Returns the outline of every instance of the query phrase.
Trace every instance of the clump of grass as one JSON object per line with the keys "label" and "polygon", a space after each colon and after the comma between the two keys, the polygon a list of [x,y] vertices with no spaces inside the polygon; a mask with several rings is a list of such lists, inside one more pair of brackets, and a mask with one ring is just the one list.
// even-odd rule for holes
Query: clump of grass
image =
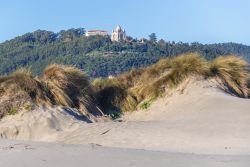
{"label": "clump of grass", "polygon": [[96,96],[98,104],[104,111],[105,113],[109,113],[109,111],[116,111],[121,110],[122,107],[125,99],[128,97],[128,92],[126,87],[115,78],[116,79],[98,79],[94,80],[92,84],[93,84],[95,92],[96,92]]}
{"label": "clump of grass", "polygon": [[0,118],[10,113],[14,114],[18,113],[18,111],[22,109],[27,102],[33,103],[50,104],[52,102],[50,97],[49,91],[41,82],[38,78],[34,77],[30,71],[26,69],[20,69],[15,72],[7,76],[4,76],[0,77],[0,88],[2,91],[0,101]]}
{"label": "clump of grass", "polygon": [[[156,98],[160,96],[164,93],[167,88],[173,88],[177,86],[180,82],[188,76],[192,74],[197,74],[201,75],[204,74],[207,69],[207,65],[205,60],[199,55],[195,53],[193,54],[188,54],[179,56],[175,58],[169,59],[165,59],[161,60],[157,63],[151,67],[145,70],[145,74],[143,75],[147,75],[147,78],[152,82],[148,82],[146,78],[145,79],[142,84],[137,87],[139,95],[140,95],[140,99],[151,98]],[[159,71],[158,75],[153,74],[155,75],[150,76],[148,75],[148,71],[152,71],[153,69],[158,70],[160,70]]]}
{"label": "clump of grass", "polygon": [[[0,80],[1,89],[8,95],[9,93],[21,90],[27,93],[35,102],[42,103],[52,103],[50,99],[51,96],[48,89],[40,82],[38,78],[34,77],[30,71],[31,70],[24,69],[20,69],[8,76],[1,77]],[[10,86],[13,85],[14,89],[9,89]]]}
{"label": "clump of grass", "polygon": [[45,69],[43,74],[41,78],[45,84],[46,84],[53,96],[56,104],[68,107],[77,108],[81,113],[85,115],[91,113],[91,114],[100,115],[101,113],[98,109],[94,102],[95,100],[92,89],[92,85],[90,84],[87,76],[81,70],[71,66],[66,66],[62,65],[52,64]]}
{"label": "clump of grass", "polygon": [[211,76],[216,76],[220,78],[224,83],[227,88],[234,94],[235,94],[240,97],[248,97],[249,91],[248,85],[249,77],[249,72],[247,71],[248,63],[244,60],[241,58],[231,55],[224,57],[219,57],[213,60],[210,64],[209,71]]}

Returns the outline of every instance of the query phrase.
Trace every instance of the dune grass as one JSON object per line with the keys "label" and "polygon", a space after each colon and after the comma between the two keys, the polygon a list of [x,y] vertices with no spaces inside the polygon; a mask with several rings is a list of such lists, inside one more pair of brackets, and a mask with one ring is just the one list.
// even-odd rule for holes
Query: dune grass
{"label": "dune grass", "polygon": [[42,77],[41,75],[41,80],[46,84],[54,98],[56,104],[68,107],[80,109],[78,110],[83,113],[81,114],[86,114],[91,113],[95,114],[99,113],[98,108],[96,108],[94,95],[92,89],[92,87],[87,76],[81,70],[71,66],[66,66],[62,65],[52,64],[47,67],[44,71]]}
{"label": "dune grass", "polygon": [[249,93],[248,83],[249,79],[249,72],[247,71],[248,63],[244,60],[238,57],[231,55],[224,57],[219,57],[212,61],[209,65],[209,75],[213,76],[217,76],[223,81],[225,85],[229,90],[231,92],[236,95],[240,97],[247,97]]}
{"label": "dune grass", "polygon": [[35,102],[40,103],[54,103],[50,100],[52,99],[48,89],[46,87],[37,77],[33,76],[30,70],[24,69],[20,69],[8,76],[6,76],[0,77],[0,86],[3,92],[5,92],[8,97],[8,93],[10,93],[21,90],[27,93]]}
{"label": "dune grass", "polygon": [[137,109],[138,105],[143,106],[142,102],[146,100],[154,99],[158,97],[163,95],[166,89],[170,89],[175,87],[184,79],[191,74],[198,74],[202,75],[206,73],[208,68],[206,61],[202,57],[195,53],[178,56],[179,57],[174,58],[168,58],[160,60],[159,62],[153,65],[148,67],[135,70],[135,69],[121,75],[112,79],[98,79],[93,82],[93,85],[97,93],[97,97],[100,105],[102,109],[106,112],[112,110],[110,109],[118,108],[124,111],[131,111]]}
{"label": "dune grass", "polygon": [[[102,113],[99,109],[95,104],[94,95],[90,84],[88,78],[82,71],[74,67],[69,66],[57,65],[54,64],[47,67],[41,77],[37,77],[32,75],[30,71],[25,69],[21,69],[7,76],[0,77],[1,100],[2,102],[0,105],[0,116],[4,116],[12,108],[16,108],[16,110],[22,109],[26,109],[26,106],[32,103],[52,106],[55,105],[74,108],[78,109],[80,113],[86,116],[93,117],[93,115],[102,115]],[[24,103],[16,104],[17,101],[24,101],[30,102],[28,104]]]}
{"label": "dune grass", "polygon": [[148,107],[148,104],[144,105],[145,101],[150,101],[150,99],[155,99],[163,95],[169,90],[177,86],[186,78],[191,75],[199,75],[205,78],[214,77],[220,79],[225,87],[233,94],[240,97],[247,97],[249,94],[249,90],[247,86],[247,82],[249,79],[249,74],[246,69],[248,66],[247,62],[240,58],[232,55],[219,57],[209,62],[196,53],[190,53],[171,58],[162,59],[157,63],[149,67],[133,70],[111,79],[98,79],[93,82],[93,85],[97,94],[99,104],[104,111],[107,112],[116,108],[120,109],[122,111],[132,111],[141,106]]}
{"label": "dune grass", "polygon": [[24,104],[32,99],[35,103],[43,102],[47,101],[43,95],[47,92],[40,83],[31,73],[29,70],[21,69],[7,76],[1,76],[0,79],[0,86],[1,92],[0,97],[0,118],[6,115],[9,115],[9,113],[15,113],[13,109],[16,111],[20,110]]}
{"label": "dune grass", "polygon": [[86,74],[76,67],[53,64],[46,68],[40,77],[34,76],[29,70],[21,69],[7,76],[0,77],[0,117],[4,116],[7,112],[17,111],[21,108],[28,108],[24,106],[32,106],[32,104],[56,105],[78,109],[81,114],[92,118],[97,115],[103,115],[102,111],[106,114],[116,117],[122,112],[127,111],[132,111],[138,109],[147,109],[156,98],[164,96],[166,92],[178,86],[183,80],[191,75],[196,75],[203,76],[204,79],[214,77],[219,79],[228,92],[240,97],[249,97],[249,72],[247,71],[248,65],[243,59],[232,55],[219,57],[211,61],[206,60],[196,53],[190,53],[171,58],[166,58],[161,60],[157,63],[146,68],[134,69],[111,79],[106,78],[102,79],[95,79],[91,84]]}

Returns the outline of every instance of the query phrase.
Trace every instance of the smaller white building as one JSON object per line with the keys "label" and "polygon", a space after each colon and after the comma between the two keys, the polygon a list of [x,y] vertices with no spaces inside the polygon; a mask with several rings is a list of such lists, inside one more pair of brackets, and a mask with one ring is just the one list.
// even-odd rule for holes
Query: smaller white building
{"label": "smaller white building", "polygon": [[86,36],[97,36],[95,35],[107,36],[108,34],[108,32],[104,30],[90,30],[86,32]]}

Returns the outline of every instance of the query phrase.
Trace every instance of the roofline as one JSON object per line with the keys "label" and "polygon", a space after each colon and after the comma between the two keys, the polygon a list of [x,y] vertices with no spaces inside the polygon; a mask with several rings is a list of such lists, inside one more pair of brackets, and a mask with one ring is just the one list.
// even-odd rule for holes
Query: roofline
{"label": "roofline", "polygon": [[108,31],[102,30],[89,30],[86,32],[106,32]]}

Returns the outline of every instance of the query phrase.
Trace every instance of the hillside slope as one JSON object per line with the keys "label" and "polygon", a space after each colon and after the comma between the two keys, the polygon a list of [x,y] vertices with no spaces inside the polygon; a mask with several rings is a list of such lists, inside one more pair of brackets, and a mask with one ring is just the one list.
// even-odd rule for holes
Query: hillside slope
{"label": "hillside slope", "polygon": [[250,47],[242,44],[230,43],[205,45],[198,43],[191,43],[191,44],[179,42],[178,43],[161,40],[159,42],[155,43],[145,40],[145,43],[140,43],[138,40],[134,39],[130,42],[112,43],[109,37],[105,37],[97,36],[88,38],[84,36],[84,29],[81,28],[77,29],[71,29],[57,33],[41,30],[25,34],[0,44],[0,74],[10,73],[21,67],[30,67],[35,74],[41,74],[46,66],[52,63],[64,64],[69,65],[73,65],[86,71],[89,76],[94,77],[105,77],[109,75],[116,75],[122,73],[131,69],[150,65],[156,62],[161,58],[174,56],[188,52],[198,52],[208,59],[212,59],[219,55],[236,54],[234,55],[243,56],[246,60],[250,60]]}

